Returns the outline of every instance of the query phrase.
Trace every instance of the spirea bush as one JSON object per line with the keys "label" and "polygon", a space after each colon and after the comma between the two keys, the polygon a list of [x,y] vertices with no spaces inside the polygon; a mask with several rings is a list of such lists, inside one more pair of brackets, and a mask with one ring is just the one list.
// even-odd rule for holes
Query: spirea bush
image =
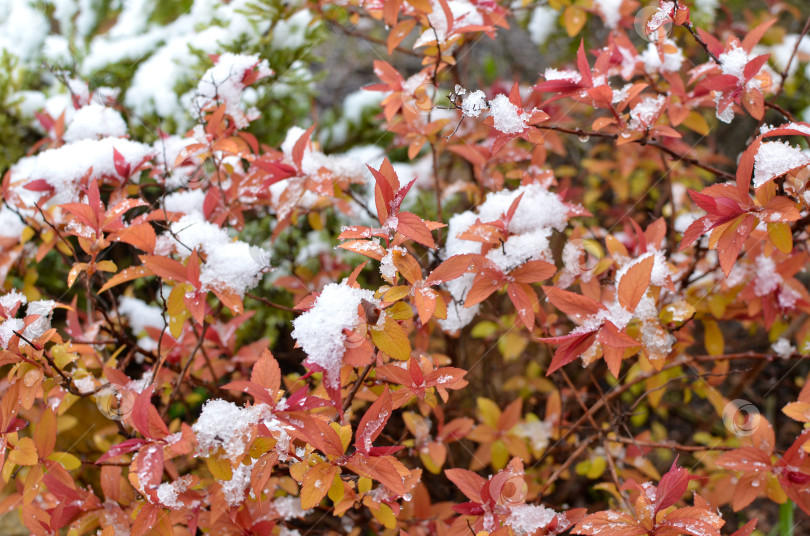
{"label": "spirea bush", "polygon": [[[0,210],[0,465],[2,530],[44,535],[193,535],[614,536],[733,536],[802,534],[810,513],[810,365],[809,241],[810,17],[803,2],[552,0],[545,3],[480,0],[364,0],[335,3],[267,0],[90,1],[0,2],[3,204]],[[520,67],[540,61],[540,73]]]}

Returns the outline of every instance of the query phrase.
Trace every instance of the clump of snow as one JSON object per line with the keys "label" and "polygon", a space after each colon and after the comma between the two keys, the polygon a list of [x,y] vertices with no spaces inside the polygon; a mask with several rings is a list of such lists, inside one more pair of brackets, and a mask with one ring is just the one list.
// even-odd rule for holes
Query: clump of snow
{"label": "clump of snow", "polygon": [[531,40],[534,44],[539,46],[545,44],[554,31],[558,14],[557,11],[547,6],[542,5],[535,8],[532,13],[527,29]]}
{"label": "clump of snow", "polygon": [[33,315],[39,315],[38,319],[29,324],[23,335],[30,340],[36,340],[51,328],[51,314],[56,303],[51,300],[39,300],[28,303],[26,311],[26,316]]}
{"label": "clump of snow", "polygon": [[185,214],[190,214],[196,212],[202,213],[205,196],[205,191],[201,189],[192,190],[181,190],[165,196],[163,206],[168,212],[179,212]]}
{"label": "clump of snow", "polygon": [[631,121],[630,119],[629,127],[634,130],[642,130],[651,127],[658,118],[667,100],[662,94],[655,97],[646,96],[633,107],[630,112]]}
{"label": "clump of snow", "polygon": [[553,430],[552,423],[545,421],[536,420],[532,421],[524,421],[519,423],[514,429],[514,433],[518,436],[528,440],[533,450],[537,452],[545,450],[549,443]]}
{"label": "clump of snow", "polygon": [[358,326],[359,321],[358,308],[364,299],[376,304],[373,291],[355,288],[342,284],[332,283],[324,287],[312,308],[301,315],[293,321],[294,330],[291,334],[307,355],[307,363],[318,366],[325,374],[325,382],[332,387],[339,386],[340,370],[345,349],[344,344],[345,340],[344,329],[351,330]]}
{"label": "clump of snow", "polygon": [[46,205],[51,206],[79,200],[79,182],[92,167],[92,172],[88,178],[90,181],[110,177],[120,180],[114,164],[114,148],[121,154],[125,161],[132,168],[155,155],[148,145],[121,138],[108,137],[97,140],[85,139],[66,144],[58,148],[46,150],[36,155],[22,158],[11,168],[11,192],[27,205],[33,207],[42,193],[25,189],[24,186],[36,180],[44,180],[55,190],[55,194]]}
{"label": "clump of snow", "polygon": [[[424,31],[422,35],[417,39],[412,47],[417,48],[438,41],[439,45],[447,42],[449,35],[449,22],[440,3],[436,0],[431,0],[432,12],[427,16],[431,27]],[[483,24],[483,18],[477,9],[475,5],[468,0],[449,0],[446,4],[450,9],[454,20],[453,25],[456,29],[466,26]]]}
{"label": "clump of snow", "polygon": [[527,126],[528,115],[510,101],[506,95],[500,94],[495,97],[490,103],[490,113],[494,121],[494,128],[499,131],[506,134],[516,134],[522,132]]}
{"label": "clump of snow", "polygon": [[118,312],[126,316],[133,333],[137,335],[145,331],[145,327],[154,327],[161,330],[165,325],[162,315],[162,310],[160,307],[149,305],[137,298],[122,296],[119,301]]}
{"label": "clump of snow", "polygon": [[[673,40],[666,38],[663,42],[663,62],[659,53],[659,47],[654,43],[649,43],[647,49],[639,56],[644,63],[647,72],[679,72],[685,59],[682,51]],[[674,48],[674,53],[670,50]]]}
{"label": "clump of snow", "polygon": [[206,72],[197,86],[196,95],[192,101],[192,114],[197,115],[200,110],[204,110],[214,105],[222,103],[226,106],[226,113],[232,117],[237,127],[244,128],[259,115],[257,110],[253,108],[246,110],[242,109],[243,94],[247,86],[243,81],[248,77],[259,79],[271,76],[273,72],[266,60],[260,60],[259,55],[249,55],[226,53],[220,56],[216,64]]}
{"label": "clump of snow", "polygon": [[238,507],[244,500],[246,490],[250,484],[252,464],[250,465],[240,464],[237,468],[233,469],[231,479],[227,481],[220,481],[226,502],[233,507]]}
{"label": "clump of snow", "polygon": [[5,316],[14,316],[13,314],[19,306],[25,304],[27,301],[27,297],[16,290],[12,290],[0,298],[0,305]]}
{"label": "clump of snow", "polygon": [[138,393],[142,393],[152,382],[153,377],[154,373],[152,370],[143,372],[141,379],[136,380],[132,380],[128,383],[126,387],[134,392]]}
{"label": "clump of snow", "polygon": [[[490,193],[476,211],[467,211],[454,215],[449,221],[447,242],[442,253],[443,258],[466,253],[481,253],[482,243],[458,238],[478,220],[484,223],[497,220],[507,213],[512,203],[518,196],[523,195],[508,228],[511,235],[500,248],[492,248],[486,256],[507,273],[528,260],[552,260],[548,239],[554,229],[561,231],[566,228],[568,217],[568,207],[555,195],[536,182],[511,191],[506,190]],[[454,300],[448,306],[447,319],[438,321],[445,331],[456,332],[471,322],[478,310],[478,305],[468,308],[462,306],[474,278],[474,274],[466,274],[461,277],[444,283]]]}
{"label": "clump of snow", "polygon": [[745,77],[744,72],[745,67],[749,60],[748,52],[739,45],[735,43],[729,50],[725,51],[718,56],[721,69],[724,74],[731,75],[742,81]]}
{"label": "clump of snow", "polygon": [[574,83],[579,83],[582,78],[580,73],[575,70],[559,70],[555,68],[546,68],[543,77],[548,81],[557,80],[563,80],[570,81]]}
{"label": "clump of snow", "polygon": [[157,489],[157,496],[162,505],[172,509],[179,509],[183,507],[183,503],[178,500],[178,496],[186,491],[193,480],[191,475],[184,475],[170,483],[161,483]]}
{"label": "clump of snow", "polygon": [[19,333],[24,327],[24,321],[21,319],[12,318],[4,321],[0,326],[0,347],[7,348],[9,343],[15,332]]}
{"label": "clump of snow", "polygon": [[93,375],[87,375],[80,378],[73,378],[72,381],[73,385],[78,389],[80,393],[85,394],[92,393],[95,389],[95,381]]}
{"label": "clump of snow", "polygon": [[780,338],[770,346],[776,355],[784,359],[790,358],[796,352],[796,348],[792,345],[788,339],[784,338]]}
{"label": "clump of snow", "polygon": [[595,3],[598,8],[600,13],[602,16],[606,26],[611,29],[615,29],[621,19],[621,7],[624,0],[596,0]]}
{"label": "clump of snow", "polygon": [[564,514],[558,513],[551,509],[540,505],[520,504],[510,508],[510,513],[505,523],[510,526],[517,536],[523,536],[530,535],[546,527],[556,519],[558,523],[554,530],[556,532],[563,532],[570,524]]}
{"label": "clump of snow", "polygon": [[192,427],[192,431],[196,434],[199,455],[206,456],[218,449],[223,449],[229,458],[234,459],[243,455],[247,448],[247,443],[250,439],[251,433],[251,427],[259,422],[266,407],[259,406],[241,407],[231,402],[219,399],[210,399],[203,407],[202,412],[197,422]]}
{"label": "clump of snow", "polygon": [[8,52],[24,60],[34,59],[41,51],[43,43],[50,32],[50,24],[38,2],[30,0],[13,0],[0,3],[0,50]]}
{"label": "clump of snow", "polygon": [[456,86],[455,95],[463,97],[460,105],[463,115],[470,117],[478,117],[482,110],[486,109],[488,105],[485,94],[482,90],[477,90],[471,93],[467,94],[466,90],[460,86]]}
{"label": "clump of snow", "polygon": [[810,156],[799,148],[791,145],[787,142],[777,141],[762,142],[755,156],[753,184],[756,188],[773,179],[787,172],[800,167],[810,165]]}
{"label": "clump of snow", "polygon": [[271,504],[272,509],[276,512],[280,519],[285,520],[289,520],[297,518],[303,518],[312,512],[312,510],[302,510],[300,500],[298,497],[290,496],[276,497]]}
{"label": "clump of snow", "polygon": [[127,125],[119,112],[113,109],[97,103],[90,103],[76,111],[65,132],[64,139],[68,142],[73,142],[85,139],[95,139],[107,137],[124,137],[127,132]]}

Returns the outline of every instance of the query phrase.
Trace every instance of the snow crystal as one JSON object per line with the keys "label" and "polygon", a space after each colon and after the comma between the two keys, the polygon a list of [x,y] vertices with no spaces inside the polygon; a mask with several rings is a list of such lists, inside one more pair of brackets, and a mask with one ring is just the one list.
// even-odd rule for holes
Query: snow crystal
{"label": "snow crystal", "polygon": [[784,359],[788,359],[796,352],[796,348],[792,345],[788,339],[784,338],[780,338],[770,346],[776,355]]}
{"label": "snow crystal", "polygon": [[65,141],[72,142],[87,139],[94,139],[106,137],[124,137],[127,132],[127,125],[119,112],[111,108],[95,103],[91,103],[76,111],[64,135]]}
{"label": "snow crystal", "polygon": [[558,15],[557,11],[550,7],[541,5],[533,10],[527,29],[530,35],[530,39],[534,44],[539,46],[545,44],[555,29],[556,25],[556,20]]}
{"label": "snow crystal", "polygon": [[215,104],[224,103],[228,114],[233,118],[238,128],[244,128],[254,119],[258,116],[258,111],[253,109],[242,111],[242,97],[246,86],[243,82],[245,75],[255,71],[259,79],[267,77],[273,74],[266,60],[260,60],[258,55],[246,55],[226,53],[220,56],[216,64],[204,74],[197,87],[197,91],[192,103],[192,114],[196,115],[198,110],[203,110]]}
{"label": "snow crystal", "polygon": [[312,308],[294,320],[292,336],[303,349],[307,356],[306,362],[316,365],[325,371],[325,381],[332,387],[338,387],[345,340],[344,329],[353,330],[359,322],[358,308],[364,299],[376,304],[374,293],[368,290],[354,288],[344,284],[333,283],[324,287]]}
{"label": "snow crystal", "polygon": [[[530,535],[547,526],[559,515],[552,509],[539,505],[521,504],[512,507],[506,522],[513,530],[517,536],[521,536]],[[567,526],[567,521],[560,528]]]}
{"label": "snow crystal", "polygon": [[526,115],[522,110],[512,103],[506,95],[500,94],[495,97],[490,103],[490,112],[494,120],[494,128],[499,131],[506,134],[516,134],[522,132],[527,126],[525,119]]}
{"label": "snow crystal", "polygon": [[250,428],[259,421],[266,407],[259,406],[241,407],[231,402],[219,399],[210,399],[203,407],[201,415],[192,428],[197,437],[199,455],[207,456],[212,451],[220,448],[224,449],[229,458],[234,459],[245,453],[250,436]]}
{"label": "snow crystal", "polygon": [[21,319],[11,318],[0,324],[0,347],[5,349],[13,336],[15,331],[19,333],[24,327],[24,321]]}
{"label": "snow crystal", "polygon": [[756,188],[773,179],[796,168],[810,164],[810,156],[799,148],[791,145],[787,142],[775,141],[762,142],[755,157],[753,185]]}
{"label": "snow crystal", "polygon": [[143,332],[146,327],[154,327],[161,330],[164,326],[161,307],[149,305],[137,298],[122,296],[119,302],[118,313],[126,315],[133,333],[137,335]]}
{"label": "snow crystal", "polygon": [[624,0],[596,0],[595,3],[602,15],[606,26],[611,29],[615,29],[621,19],[621,7]]}

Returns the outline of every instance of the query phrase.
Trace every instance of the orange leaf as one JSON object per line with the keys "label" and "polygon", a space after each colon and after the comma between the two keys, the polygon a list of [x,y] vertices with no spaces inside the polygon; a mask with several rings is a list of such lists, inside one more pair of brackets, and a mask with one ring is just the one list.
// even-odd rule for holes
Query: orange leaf
{"label": "orange leaf", "polygon": [[554,265],[542,260],[536,260],[527,262],[511,272],[510,276],[514,278],[517,283],[535,283],[552,277],[556,273],[556,268]]}
{"label": "orange leaf", "polygon": [[388,54],[392,54],[393,50],[402,42],[413,29],[416,23],[416,19],[407,19],[400,22],[390,30],[389,35],[387,40]]}
{"label": "orange leaf", "polygon": [[339,471],[338,467],[330,463],[322,462],[310,468],[304,478],[301,490],[301,508],[305,510],[316,507],[323,499],[329,490],[335,477]]}
{"label": "orange leaf", "polygon": [[392,253],[392,260],[394,265],[400,273],[408,282],[412,284],[422,279],[422,273],[421,266],[411,254],[397,250]]}
{"label": "orange leaf", "polygon": [[387,385],[382,393],[368,409],[361,420],[356,429],[355,440],[355,447],[361,452],[368,454],[372,447],[372,442],[377,438],[384,428],[392,412],[392,404],[390,392]]}
{"label": "orange leaf", "polygon": [[179,282],[184,282],[187,280],[186,271],[186,267],[177,261],[163,256],[147,255],[141,255],[139,258],[146,267],[155,275],[164,279],[173,280]]}
{"label": "orange leaf", "polygon": [[398,232],[427,247],[431,248],[435,248],[435,243],[431,234],[424,222],[419,216],[409,212],[400,212],[397,216],[397,232]]}
{"label": "orange leaf", "polygon": [[342,243],[338,247],[373,259],[379,261],[381,261],[385,254],[385,251],[382,245],[377,242],[369,240],[353,240],[353,241]]}
{"label": "orange leaf", "polygon": [[37,451],[42,458],[47,458],[54,449],[56,440],[57,429],[56,422],[56,417],[53,411],[49,407],[43,411],[38,423],[37,423],[34,435],[34,440]]}
{"label": "orange leaf", "polygon": [[254,366],[251,375],[251,382],[252,382],[271,392],[272,397],[279,391],[281,383],[281,372],[278,363],[272,354],[269,349],[264,349],[261,356]]}
{"label": "orange leaf", "polygon": [[154,252],[156,241],[156,236],[153,227],[148,223],[142,223],[130,226],[113,235],[111,238],[117,241],[122,241],[150,254]]}
{"label": "orange leaf", "polygon": [[554,287],[543,286],[542,288],[548,299],[556,308],[570,316],[588,316],[597,314],[605,308],[604,305],[590,298],[568,291]]}
{"label": "orange leaf", "polygon": [[463,254],[451,256],[441,263],[437,268],[433,270],[425,281],[425,285],[438,285],[451,280],[458,278],[469,270],[472,264],[475,254]]}
{"label": "orange leaf", "polygon": [[100,294],[109,289],[122,283],[146,276],[152,275],[152,272],[146,266],[133,266],[125,269],[115,275],[101,287],[98,292]]}
{"label": "orange leaf", "polygon": [[651,275],[655,259],[653,255],[649,256],[631,266],[624,274],[621,278],[618,284],[618,302],[628,311],[634,311],[639,302],[646,292],[650,284]]}

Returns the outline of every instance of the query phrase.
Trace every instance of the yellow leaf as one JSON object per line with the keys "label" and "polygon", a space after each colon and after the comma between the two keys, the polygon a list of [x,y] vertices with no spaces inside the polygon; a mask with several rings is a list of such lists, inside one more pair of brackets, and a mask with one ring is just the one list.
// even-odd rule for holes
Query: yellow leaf
{"label": "yellow leaf", "polygon": [[788,254],[792,252],[793,248],[793,239],[791,229],[787,223],[781,222],[767,223],[768,235],[774,246],[782,252]]}
{"label": "yellow leaf", "polygon": [[723,335],[716,321],[709,319],[704,319],[703,321],[705,333],[704,336],[704,344],[709,355],[722,355],[724,351],[724,340]]}
{"label": "yellow leaf", "polygon": [[569,36],[572,37],[578,34],[582,29],[587,19],[585,11],[578,7],[572,6],[568,6],[565,10],[563,16],[565,29]]}
{"label": "yellow leaf", "polygon": [[691,111],[683,121],[683,125],[702,135],[708,135],[710,128],[704,117],[696,111]]}
{"label": "yellow leaf", "polygon": [[230,463],[227,459],[223,459],[217,456],[209,456],[206,460],[206,464],[209,470],[216,479],[226,481],[230,481],[233,475],[233,471]]}
{"label": "yellow leaf", "polygon": [[343,498],[345,493],[344,485],[339,473],[337,473],[334,478],[331,486],[328,492],[329,499],[336,503],[340,502]]}
{"label": "yellow leaf", "polygon": [[600,456],[593,459],[588,470],[585,474],[586,477],[594,480],[600,478],[606,469],[607,465],[606,459]]}
{"label": "yellow leaf", "polygon": [[47,459],[54,461],[62,465],[65,469],[69,471],[77,469],[81,466],[81,461],[75,456],[69,453],[65,452],[54,452],[49,455]]}
{"label": "yellow leaf", "polygon": [[73,266],[69,272],[67,283],[68,283],[68,287],[72,287],[76,279],[81,273],[87,269],[88,265],[85,263],[78,263]]}
{"label": "yellow leaf", "polygon": [[331,488],[335,477],[339,472],[339,468],[331,463],[324,462],[311,467],[304,478],[303,484],[301,490],[301,508],[305,510],[313,508],[321,502]]}
{"label": "yellow leaf", "polygon": [[366,493],[370,491],[372,486],[372,482],[369,478],[365,477],[359,477],[357,484],[359,493]]}
{"label": "yellow leaf", "polygon": [[104,260],[99,262],[95,264],[95,269],[99,271],[109,272],[113,273],[117,272],[117,267],[113,261],[108,260]]}
{"label": "yellow leaf", "polygon": [[395,302],[403,298],[408,295],[410,291],[410,287],[406,285],[401,285],[393,287],[386,291],[383,297],[383,301],[388,302]]}
{"label": "yellow leaf", "polygon": [[23,437],[18,443],[8,456],[8,460],[13,463],[18,465],[29,466],[37,465],[39,459],[38,456],[35,445],[32,439],[28,437]]}
{"label": "yellow leaf", "polygon": [[501,411],[497,404],[488,398],[478,397],[476,403],[478,411],[482,421],[487,425],[495,429],[501,414]]}
{"label": "yellow leaf", "polygon": [[385,528],[390,529],[396,529],[396,518],[392,510],[387,504],[381,503],[379,510],[371,510],[373,515]]}
{"label": "yellow leaf", "polygon": [[810,404],[803,402],[794,402],[786,405],[782,410],[783,413],[792,419],[801,422],[810,422]]}
{"label": "yellow leaf", "polygon": [[338,422],[331,422],[330,425],[337,433],[340,438],[342,446],[344,452],[346,451],[351,441],[352,435],[352,429],[351,425],[345,425],[341,426]]}
{"label": "yellow leaf", "polygon": [[491,448],[492,467],[496,470],[503,469],[507,464],[510,458],[510,456],[506,444],[500,439],[492,443]]}
{"label": "yellow leaf", "polygon": [[409,319],[413,317],[413,310],[409,304],[402,302],[396,302],[391,306],[386,309],[386,315],[394,320],[405,320]]}
{"label": "yellow leaf", "polygon": [[376,347],[381,351],[393,358],[401,361],[405,361],[409,359],[411,355],[411,346],[406,331],[394,319],[386,315],[382,326],[375,325],[370,329],[372,340]]}

